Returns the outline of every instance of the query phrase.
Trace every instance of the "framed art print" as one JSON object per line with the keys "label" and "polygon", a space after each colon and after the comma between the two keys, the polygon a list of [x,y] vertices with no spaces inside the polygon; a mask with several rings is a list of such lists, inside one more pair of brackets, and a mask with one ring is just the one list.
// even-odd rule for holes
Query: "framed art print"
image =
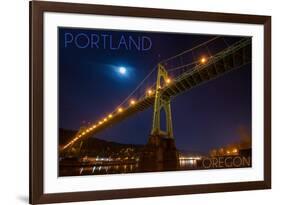
{"label": "framed art print", "polygon": [[263,16],[140,8],[50,2],[30,1],[30,200],[31,204],[171,195],[258,189],[271,189],[271,17]]}

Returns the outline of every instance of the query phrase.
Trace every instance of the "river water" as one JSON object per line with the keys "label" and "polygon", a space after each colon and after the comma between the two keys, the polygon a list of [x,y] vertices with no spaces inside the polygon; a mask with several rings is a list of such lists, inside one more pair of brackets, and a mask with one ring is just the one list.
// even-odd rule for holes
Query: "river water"
{"label": "river water", "polygon": [[[114,165],[103,165],[83,166],[60,166],[59,171],[59,176],[70,176],[89,175],[93,175],[114,174],[135,173],[144,172],[140,167],[138,162],[135,163],[129,163]],[[192,159],[194,160],[180,160],[179,167],[174,169],[176,170],[189,170],[196,169],[197,165],[196,160]]]}

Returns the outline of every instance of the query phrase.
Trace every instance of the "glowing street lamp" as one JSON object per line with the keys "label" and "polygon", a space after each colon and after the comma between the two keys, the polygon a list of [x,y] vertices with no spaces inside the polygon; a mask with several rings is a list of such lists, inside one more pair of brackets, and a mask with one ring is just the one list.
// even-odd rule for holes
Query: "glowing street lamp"
{"label": "glowing street lamp", "polygon": [[131,105],[135,105],[136,101],[135,100],[131,100],[130,103]]}
{"label": "glowing street lamp", "polygon": [[200,60],[200,61],[202,64],[206,63],[207,59],[204,57],[203,56]]}
{"label": "glowing street lamp", "polygon": [[122,108],[118,108],[118,112],[120,113],[124,110]]}
{"label": "glowing street lamp", "polygon": [[112,114],[110,114],[109,113],[108,118],[112,118]]}
{"label": "glowing street lamp", "polygon": [[152,90],[150,89],[147,91],[148,95],[152,95]]}
{"label": "glowing street lamp", "polygon": [[169,78],[166,79],[166,84],[170,84],[171,83],[171,79]]}

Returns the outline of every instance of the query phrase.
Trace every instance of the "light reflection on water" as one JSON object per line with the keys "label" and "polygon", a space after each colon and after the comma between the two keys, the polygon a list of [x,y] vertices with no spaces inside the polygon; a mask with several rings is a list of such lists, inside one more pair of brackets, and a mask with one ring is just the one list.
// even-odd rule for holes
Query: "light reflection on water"
{"label": "light reflection on water", "polygon": [[[112,174],[131,173],[142,172],[139,167],[139,165],[136,161],[136,163],[127,164],[107,165],[103,165],[85,166],[81,167],[77,166],[72,167],[68,166],[64,167],[60,167],[60,176],[90,175]],[[194,169],[197,167],[197,163],[196,159],[188,159],[183,160],[180,160],[179,167],[174,170],[183,170]]]}
{"label": "light reflection on water", "polygon": [[197,160],[195,159],[186,159],[182,160],[179,160],[180,164],[180,168],[184,169],[187,168],[196,168],[197,166]]}
{"label": "light reflection on water", "polygon": [[[96,166],[78,167],[75,168],[71,167],[66,167],[63,169],[60,170],[63,172],[68,172],[68,173],[72,171],[77,174],[78,171],[79,175],[93,175],[106,174],[125,173],[138,172],[138,166],[140,166],[136,163],[134,164],[129,164],[117,165],[113,165],[105,166],[107,165],[100,166],[102,165]],[[70,174],[65,174],[68,175]],[[63,175],[65,175],[64,173]]]}

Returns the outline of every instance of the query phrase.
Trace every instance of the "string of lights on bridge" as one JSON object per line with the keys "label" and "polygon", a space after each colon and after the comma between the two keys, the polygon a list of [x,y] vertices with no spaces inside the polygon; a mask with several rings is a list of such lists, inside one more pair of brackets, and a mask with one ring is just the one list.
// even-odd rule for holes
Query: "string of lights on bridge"
{"label": "string of lights on bridge", "polygon": [[[120,106],[116,109],[117,111],[117,112],[115,111],[101,119],[97,122],[93,124],[93,125],[86,129],[78,135],[76,137],[63,147],[63,149],[65,149],[72,144],[73,144],[80,138],[97,128],[104,123],[111,120],[112,119],[114,115],[113,113],[116,113],[116,116],[124,111],[124,108]],[[147,88],[146,95],[148,97],[152,97],[155,92],[154,89],[150,88],[148,90]],[[134,106],[138,101],[137,99],[133,98],[128,102],[129,106]],[[166,79],[164,87],[165,86],[167,86],[171,84],[172,82],[172,78],[170,77]],[[207,62],[207,58],[206,57],[202,57],[199,61],[200,62],[203,64]],[[158,89],[162,89],[163,87],[159,86]],[[199,60],[195,61],[198,62],[198,61]],[[195,63],[194,61],[193,65]]]}

